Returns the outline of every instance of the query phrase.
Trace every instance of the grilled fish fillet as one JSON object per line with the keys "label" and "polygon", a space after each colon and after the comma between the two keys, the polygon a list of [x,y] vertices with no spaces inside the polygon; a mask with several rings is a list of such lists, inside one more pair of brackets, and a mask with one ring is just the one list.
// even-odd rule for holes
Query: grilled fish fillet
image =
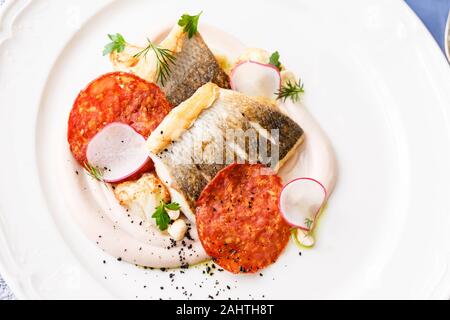
{"label": "grilled fish fillet", "polygon": [[[148,139],[147,144],[158,175],[169,190],[173,201],[180,204],[183,212],[191,221],[195,222],[194,210],[196,201],[205,187],[221,169],[234,162],[258,162],[271,166],[276,172],[303,141],[303,130],[290,118],[281,111],[274,102],[249,97],[237,92],[220,88],[216,84],[208,83],[197,90],[195,94],[189,99],[173,109]],[[237,132],[245,133],[239,144],[238,135],[232,135]]]}
{"label": "grilled fish fillet", "polygon": [[159,47],[170,50],[176,59],[174,63],[170,65],[170,74],[168,79],[164,83],[158,82],[158,65],[155,53],[151,50],[144,56],[135,57],[137,53],[142,51],[144,48],[128,44],[123,52],[119,53],[115,52],[111,54],[110,58],[115,70],[133,73],[146,80],[152,82],[157,83],[165,93],[169,101],[173,106],[177,106],[184,101],[193,95],[197,89],[208,82],[212,82],[223,88],[229,88],[230,84],[229,77],[220,66],[214,55],[204,41],[202,37],[198,32],[190,39],[180,26],[176,25],[167,37],[160,43]]}

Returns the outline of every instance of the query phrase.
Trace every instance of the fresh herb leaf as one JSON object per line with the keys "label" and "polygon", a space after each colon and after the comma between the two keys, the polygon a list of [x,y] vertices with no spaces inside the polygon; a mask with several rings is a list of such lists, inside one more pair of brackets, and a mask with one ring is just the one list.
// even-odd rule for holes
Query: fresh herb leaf
{"label": "fresh herb leaf", "polygon": [[175,211],[180,210],[180,205],[177,203],[173,203],[165,205],[165,208],[168,210]]}
{"label": "fresh herb leaf", "polygon": [[165,211],[165,206],[164,202],[161,201],[160,205],[156,208],[156,210],[152,216],[155,220],[157,225],[161,231],[164,231],[168,229],[168,226],[170,222],[170,218],[166,210]]}
{"label": "fresh herb leaf", "polygon": [[103,174],[102,170],[89,164],[90,163],[84,163],[84,167],[89,176],[98,181],[103,182],[104,182]]}
{"label": "fresh herb leaf", "polygon": [[113,53],[111,52],[115,52],[119,53],[124,51],[126,46],[126,42],[124,38],[121,34],[118,33],[114,35],[108,33],[108,37],[112,42],[106,45],[104,49],[103,54],[104,56]]}
{"label": "fresh herb leaf", "polygon": [[269,63],[274,66],[278,68],[281,72],[282,67],[281,63],[279,59],[280,59],[280,55],[278,51],[276,51],[271,55]]}
{"label": "fresh herb leaf", "polygon": [[304,92],[304,85],[301,79],[300,78],[299,82],[294,81],[294,82],[290,81],[290,80],[284,85],[282,87],[278,93],[277,92],[278,98],[276,99],[284,101],[283,102],[290,98],[294,103],[298,102],[300,100],[301,96]]}
{"label": "fresh herb leaf", "polygon": [[156,209],[153,215],[152,216],[155,220],[157,225],[161,231],[164,231],[168,229],[169,224],[171,220],[169,214],[168,216],[167,210],[175,211],[180,209],[180,205],[178,203],[174,203],[166,204],[162,201],[161,200],[160,204]]}
{"label": "fresh herb leaf", "polygon": [[313,224],[313,220],[309,218],[306,218],[304,224],[305,222],[305,226],[310,230]]}
{"label": "fresh herb leaf", "polygon": [[188,33],[189,40],[191,38],[197,33],[198,29],[199,18],[203,12],[200,12],[199,14],[195,16],[191,16],[187,14],[182,15],[178,23],[179,26],[184,27],[184,32]]}
{"label": "fresh herb leaf", "polygon": [[170,65],[175,63],[176,58],[174,56],[172,51],[168,49],[161,48],[155,45],[148,39],[148,46],[141,51],[134,55],[134,58],[138,58],[142,56],[145,58],[150,50],[154,51],[157,61],[157,81],[163,86],[170,75],[171,71]]}

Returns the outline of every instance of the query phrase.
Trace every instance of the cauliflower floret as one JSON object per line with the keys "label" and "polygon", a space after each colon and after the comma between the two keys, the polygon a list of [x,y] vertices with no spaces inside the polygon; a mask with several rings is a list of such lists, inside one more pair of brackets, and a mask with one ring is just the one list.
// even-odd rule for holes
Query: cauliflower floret
{"label": "cauliflower floret", "polygon": [[269,63],[271,54],[267,51],[263,49],[257,48],[249,48],[245,50],[245,52],[236,60],[237,61],[233,64],[236,65],[240,63],[248,61],[252,61],[260,63],[265,64]]}
{"label": "cauliflower floret", "polygon": [[[114,188],[114,193],[116,198],[122,206],[128,209],[129,213],[138,217],[156,227],[155,219],[152,218],[156,208],[160,205],[161,201],[169,204],[171,199],[170,194],[159,178],[154,173],[146,173],[139,180],[121,183]],[[169,225],[167,232],[174,240],[179,241],[184,238],[188,228],[186,222],[182,219],[180,210],[172,210],[166,209],[168,215],[173,222]]]}
{"label": "cauliflower floret", "polygon": [[287,70],[283,70],[280,74],[281,74],[282,84],[284,86],[289,82],[293,84],[298,82],[298,78],[296,76],[293,72]]}
{"label": "cauliflower floret", "polygon": [[154,224],[154,219],[151,218],[157,206],[163,201],[166,203],[170,203],[170,194],[166,188],[155,174],[151,173],[146,173],[139,180],[126,182],[120,184],[115,187],[114,192],[115,196],[121,205],[128,209],[133,214],[137,215],[142,219]]}
{"label": "cauliflower floret", "polygon": [[176,220],[173,224],[169,226],[168,231],[169,235],[176,241],[181,241],[185,236],[188,229],[188,227],[186,223],[183,219],[178,219],[180,220]]}
{"label": "cauliflower floret", "polygon": [[[126,43],[125,49],[121,52],[113,51],[110,55],[110,60],[115,71],[119,71],[133,73],[150,82],[157,82],[158,68],[158,60],[154,51],[150,50],[145,54],[138,54],[143,51],[148,44],[143,47],[141,47]],[[159,45],[159,47],[170,50],[174,54],[179,53],[182,49],[183,42],[185,34],[182,27],[175,25],[168,36]]]}

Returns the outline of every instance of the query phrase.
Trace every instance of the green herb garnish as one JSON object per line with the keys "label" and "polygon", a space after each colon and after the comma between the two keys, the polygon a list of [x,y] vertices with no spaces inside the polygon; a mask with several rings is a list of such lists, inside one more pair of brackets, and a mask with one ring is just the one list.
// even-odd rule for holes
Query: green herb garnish
{"label": "green herb garnish", "polygon": [[171,71],[170,66],[171,64],[175,63],[176,58],[174,56],[172,51],[168,49],[162,48],[155,45],[147,38],[148,46],[141,51],[134,55],[134,58],[138,58],[142,56],[146,57],[150,50],[154,51],[157,61],[157,80],[163,87],[170,74]]}
{"label": "green herb garnish", "polygon": [[304,222],[306,227],[310,230],[313,224],[313,220],[309,218],[306,218]]}
{"label": "green herb garnish", "polygon": [[177,203],[169,203],[171,204],[166,204],[165,207],[167,210],[175,211],[180,210],[180,205]]}
{"label": "green herb garnish", "polygon": [[84,163],[84,167],[89,176],[98,181],[103,182],[104,182],[103,173],[103,171],[97,167],[95,167],[91,165],[88,163]]}
{"label": "green herb garnish", "polygon": [[280,59],[280,55],[278,51],[276,51],[271,55],[269,63],[274,66],[278,68],[281,72],[282,67],[281,63],[279,59]]}
{"label": "green herb garnish", "polygon": [[175,211],[180,209],[180,205],[178,203],[174,203],[166,204],[162,201],[161,201],[159,207],[155,208],[156,210],[152,216],[156,221],[156,223],[160,230],[163,231],[167,230],[170,222],[170,218],[167,212],[167,210]]}
{"label": "green herb garnish", "polygon": [[126,46],[126,42],[124,38],[121,34],[118,33],[114,35],[108,33],[108,37],[112,42],[106,45],[104,48],[103,54],[104,56],[113,53],[111,52],[115,52],[119,53],[124,51]]}
{"label": "green herb garnish", "polygon": [[183,14],[178,23],[179,26],[184,27],[184,32],[188,34],[189,39],[191,38],[197,33],[198,29],[199,18],[203,12],[200,12],[199,14],[195,16],[191,16],[187,14]]}
{"label": "green herb garnish", "polygon": [[298,102],[300,100],[301,96],[304,92],[304,85],[300,78],[299,82],[293,81],[295,82],[293,82],[289,80],[286,84],[282,86],[279,92],[277,93],[278,97],[277,99],[285,101],[290,98],[294,103]]}

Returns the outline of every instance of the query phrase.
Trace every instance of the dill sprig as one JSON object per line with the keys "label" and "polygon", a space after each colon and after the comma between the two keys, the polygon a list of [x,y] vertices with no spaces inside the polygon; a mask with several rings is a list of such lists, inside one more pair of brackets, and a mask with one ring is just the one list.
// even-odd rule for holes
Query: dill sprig
{"label": "dill sprig", "polygon": [[279,92],[277,93],[278,97],[277,99],[281,100],[286,103],[286,100],[290,98],[294,103],[298,102],[300,100],[301,96],[304,92],[304,85],[301,79],[300,78],[298,82],[295,81],[293,82],[289,80],[286,84],[282,86]]}
{"label": "dill sprig", "polygon": [[142,56],[146,57],[149,51],[152,50],[155,54],[157,61],[157,80],[163,87],[171,72],[170,65],[175,63],[176,58],[171,50],[159,47],[155,45],[147,38],[148,46],[141,51],[134,55],[134,58],[139,58]]}
{"label": "dill sprig", "polygon": [[308,218],[306,218],[304,224],[305,222],[305,226],[310,230],[313,224],[314,223],[312,219]]}
{"label": "dill sprig", "polygon": [[103,173],[103,172],[100,168],[96,167],[93,166],[88,163],[84,163],[84,168],[89,176],[98,181],[103,182],[104,182]]}

